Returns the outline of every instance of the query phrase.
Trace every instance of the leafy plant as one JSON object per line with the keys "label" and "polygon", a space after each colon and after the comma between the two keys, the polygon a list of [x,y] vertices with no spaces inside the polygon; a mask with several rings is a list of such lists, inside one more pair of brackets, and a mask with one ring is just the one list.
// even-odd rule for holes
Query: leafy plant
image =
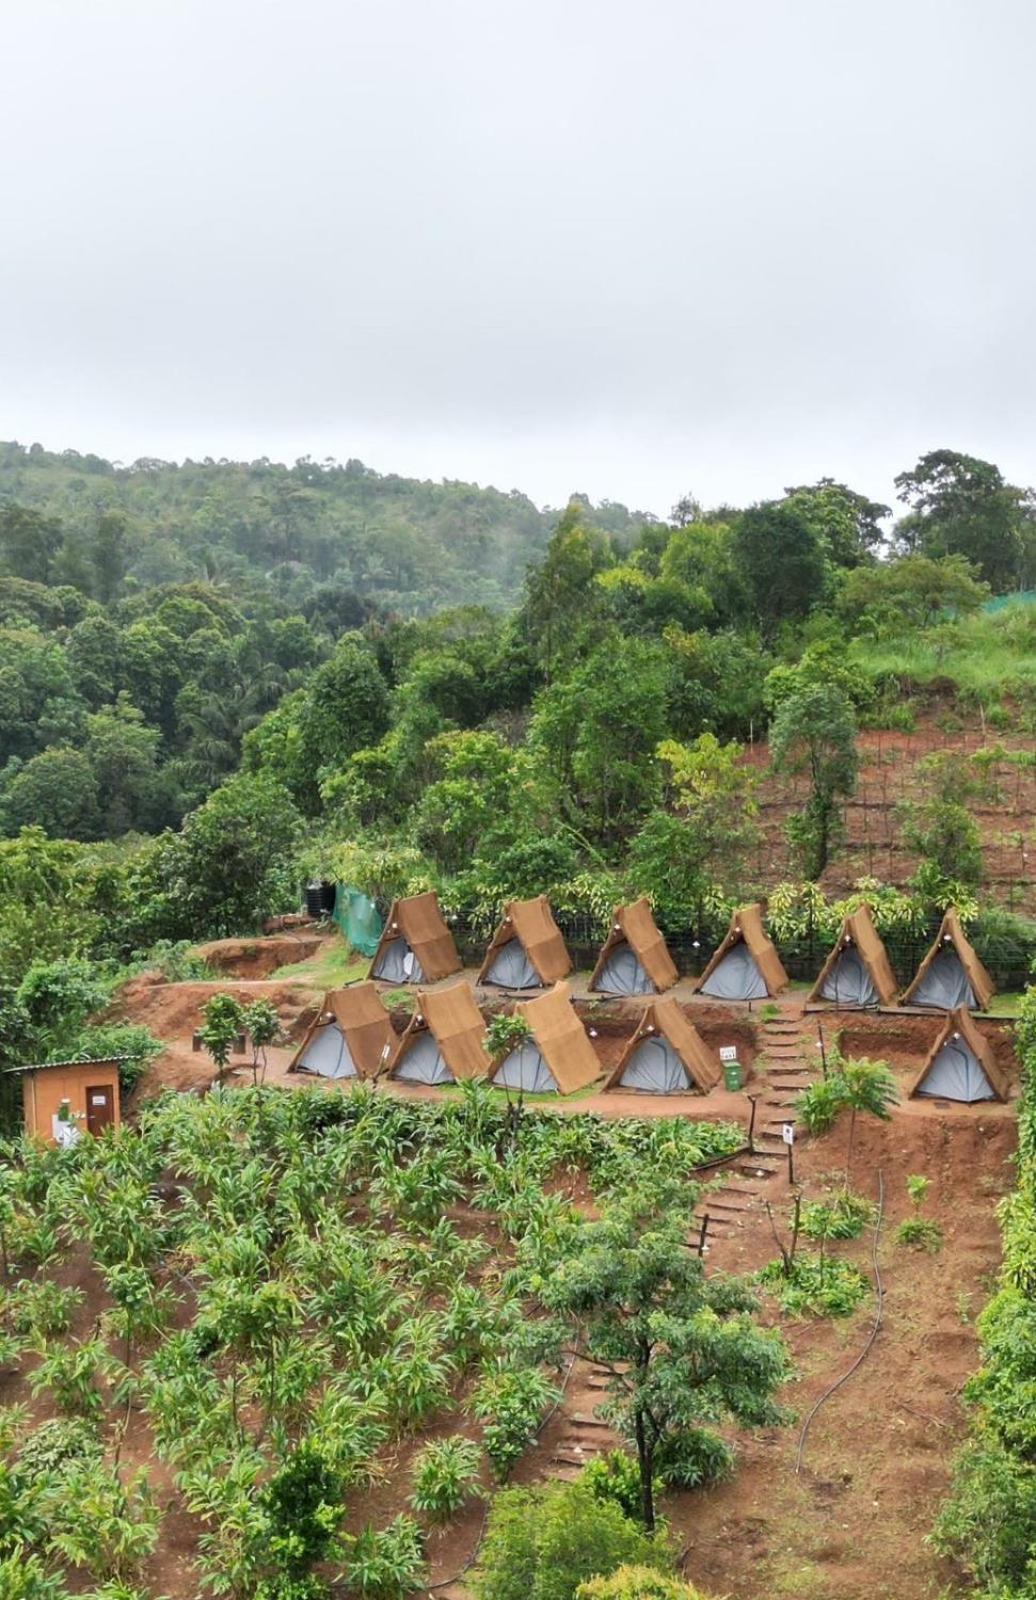
{"label": "leafy plant", "polygon": [[[639,1467],[636,1457],[619,1448],[591,1459],[583,1469],[579,1481],[596,1499],[616,1504],[625,1515],[634,1521],[642,1521],[643,1509]],[[653,1486],[653,1497],[656,1501],[664,1486],[661,1478],[657,1476]]]}
{"label": "leafy plant", "polygon": [[483,1379],[475,1393],[472,1404],[474,1415],[484,1423],[483,1443],[497,1480],[504,1482],[537,1430],[542,1413],[559,1398],[556,1390],[537,1367],[501,1368],[491,1372]]}
{"label": "leafy plant", "polygon": [[433,1521],[446,1522],[475,1490],[479,1470],[480,1454],[477,1446],[462,1435],[455,1435],[442,1440],[430,1442],[417,1456],[412,1473],[413,1492],[410,1501],[416,1510],[429,1516]]}

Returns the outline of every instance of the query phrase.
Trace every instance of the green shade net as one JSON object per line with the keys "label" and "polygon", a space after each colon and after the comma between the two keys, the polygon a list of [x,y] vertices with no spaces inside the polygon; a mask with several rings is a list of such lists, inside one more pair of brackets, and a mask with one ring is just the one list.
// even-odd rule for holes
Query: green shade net
{"label": "green shade net", "polygon": [[358,889],[337,886],[333,918],[351,947],[357,952],[366,956],[373,956],[377,948],[384,925],[373,900]]}

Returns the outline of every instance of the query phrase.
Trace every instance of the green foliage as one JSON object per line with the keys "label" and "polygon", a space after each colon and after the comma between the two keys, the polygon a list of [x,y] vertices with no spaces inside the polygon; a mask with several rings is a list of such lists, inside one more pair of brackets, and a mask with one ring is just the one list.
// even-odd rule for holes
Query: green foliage
{"label": "green foliage", "polygon": [[504,1482],[536,1433],[545,1412],[559,1397],[557,1390],[537,1367],[502,1366],[485,1377],[475,1393],[472,1403],[473,1414],[483,1422],[483,1444],[497,1481]]}
{"label": "green foliage", "polygon": [[702,1592],[683,1580],[650,1568],[624,1564],[608,1576],[591,1578],[578,1586],[575,1600],[707,1600]]}
{"label": "green foliage", "polygon": [[760,1280],[770,1291],[790,1316],[846,1316],[853,1312],[868,1292],[869,1282],[857,1266],[837,1257],[809,1257],[798,1254],[789,1269],[783,1260],[771,1262],[759,1275]]}
{"label": "green foliage", "polygon": [[[643,1508],[639,1467],[636,1457],[619,1448],[591,1459],[583,1469],[579,1481],[598,1500],[613,1503],[634,1522],[642,1521]],[[662,1479],[656,1476],[651,1489],[656,1502],[664,1487]]]}
{"label": "green foliage", "polygon": [[437,1522],[447,1522],[470,1495],[476,1492],[480,1458],[478,1447],[461,1434],[428,1443],[417,1457],[412,1472],[413,1493],[410,1500],[415,1509]]}
{"label": "green foliage", "polygon": [[1023,1092],[1019,1107],[1018,1187],[999,1207],[1004,1250],[1000,1287],[979,1318],[982,1364],[964,1393],[972,1408],[970,1439],[956,1459],[953,1491],[942,1509],[932,1538],[937,1551],[954,1557],[979,1585],[998,1596],[1028,1596],[1033,1590],[1032,1550],[1036,1544],[1036,1430],[1031,1399],[1036,1375],[1036,1312],[1032,1295],[1036,1276],[1036,1114],[1032,1097],[1036,1067],[1036,988],[1030,988],[1023,999],[1017,1033],[1023,1072]]}
{"label": "green foliage", "polygon": [[804,618],[825,592],[828,580],[827,552],[814,518],[801,506],[789,501],[762,503],[740,514],[734,529],[733,551],[734,563],[747,584],[756,619],[765,636],[772,637],[783,622]]}
{"label": "green foliage", "polygon": [[795,1103],[796,1118],[807,1132],[816,1136],[828,1132],[834,1125],[844,1107],[844,1094],[842,1086],[837,1076],[817,1079],[797,1096]]}
{"label": "green foliage", "polygon": [[348,1553],[343,1576],[349,1589],[364,1600],[401,1600],[408,1594],[422,1587],[424,1571],[423,1549],[420,1529],[409,1517],[399,1516],[383,1530],[366,1529],[348,1542]]}
{"label": "green foliage", "polygon": [[216,1065],[220,1082],[228,1067],[235,1040],[244,1028],[244,1008],[236,997],[222,992],[209,998],[203,1007],[203,1024],[199,1032],[202,1044]]}
{"label": "green foliage", "polygon": [[1023,553],[1023,528],[1029,512],[1029,493],[1006,483],[995,464],[943,448],[924,455],[912,470],[899,474],[895,480],[900,499],[911,509],[897,530],[902,545],[933,557],[960,556],[971,562],[997,594],[1015,587],[1020,577]]}
{"label": "green foliage", "polygon": [[609,1576],[624,1565],[643,1566],[666,1573],[673,1563],[664,1542],[653,1538],[624,1515],[617,1505],[599,1500],[586,1488],[579,1484],[503,1490],[494,1499],[473,1585],[478,1600],[573,1600],[581,1584],[594,1577]]}
{"label": "green foliage", "polygon": [[793,774],[807,772],[811,791],[804,811],[790,820],[789,835],[810,878],[818,878],[828,863],[839,825],[838,802],[854,792],[857,772],[856,721],[851,702],[843,691],[833,684],[815,684],[790,695],[779,704],[770,732],[770,752],[775,771]]}
{"label": "green foliage", "polygon": [[[751,1316],[756,1304],[748,1287],[737,1279],[706,1278],[701,1259],[686,1247],[688,1212],[698,1191],[672,1185],[656,1172],[649,1187],[612,1197],[600,1220],[581,1223],[567,1258],[558,1263],[543,1291],[546,1305],[556,1314],[571,1317],[580,1329],[586,1355],[605,1364],[612,1374],[605,1415],[636,1448],[640,1477],[642,1516],[648,1530],[655,1525],[653,1482],[657,1456],[679,1449],[682,1438],[697,1436],[703,1424],[725,1417],[744,1426],[777,1423],[782,1415],[771,1397],[787,1373],[786,1352],[778,1336],[757,1327]],[[656,1337],[660,1324],[666,1331],[664,1343]]]}
{"label": "green foliage", "polygon": [[802,1208],[800,1226],[803,1236],[812,1239],[834,1239],[845,1240],[858,1237],[868,1223],[872,1220],[874,1208],[865,1198],[844,1189],[839,1191],[831,1205],[824,1205],[817,1202],[806,1203]]}
{"label": "green foliage", "polygon": [[865,1059],[848,1060],[836,1055],[829,1076],[814,1083],[795,1099],[796,1112],[809,1132],[819,1134],[828,1131],[846,1109],[851,1113],[846,1165],[846,1183],[848,1187],[857,1117],[863,1113],[887,1121],[899,1097],[896,1079],[886,1064]]}
{"label": "green foliage", "polygon": [[942,1228],[935,1221],[915,1217],[906,1220],[899,1225],[895,1235],[897,1244],[916,1249],[922,1249],[930,1253],[936,1253],[941,1247],[943,1240]]}
{"label": "green foliage", "polygon": [[500,1060],[520,1046],[523,1041],[531,1037],[532,1029],[525,1017],[517,1013],[510,1014],[498,1013],[489,1019],[486,1027],[485,1038],[486,1048],[491,1060]]}

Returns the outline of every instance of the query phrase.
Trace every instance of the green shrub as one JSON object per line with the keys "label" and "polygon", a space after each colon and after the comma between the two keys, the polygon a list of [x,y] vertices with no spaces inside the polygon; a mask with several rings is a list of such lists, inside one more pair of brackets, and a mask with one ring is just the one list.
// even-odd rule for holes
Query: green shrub
{"label": "green shrub", "polygon": [[609,1576],[592,1578],[580,1585],[576,1592],[576,1600],[708,1600],[702,1592],[679,1578],[642,1566],[624,1565]]}
{"label": "green shrub", "polygon": [[378,1531],[369,1526],[348,1541],[348,1557],[344,1569],[346,1586],[363,1600],[398,1600],[423,1586],[424,1558],[421,1530],[411,1517],[399,1516],[386,1528]]}
{"label": "green shrub", "polygon": [[942,1230],[938,1223],[930,1220],[915,1217],[904,1221],[897,1230],[895,1237],[897,1244],[934,1253],[940,1249],[943,1242]]}
{"label": "green shrub", "polygon": [[808,1133],[818,1135],[828,1132],[833,1126],[844,1104],[838,1080],[833,1076],[825,1078],[819,1079],[800,1094],[795,1101],[796,1117]]}
{"label": "green shrub", "polygon": [[687,1428],[680,1435],[664,1441],[657,1450],[655,1459],[657,1468],[666,1486],[684,1489],[698,1489],[724,1480],[732,1474],[735,1461],[734,1450],[718,1435],[707,1428]]}
{"label": "green shrub", "polygon": [[[634,1521],[642,1521],[642,1496],[638,1463],[634,1457],[621,1449],[615,1449],[589,1461],[584,1468],[579,1481],[597,1500],[616,1504],[625,1515]],[[664,1487],[661,1477],[654,1482],[654,1495],[656,1499]]]}
{"label": "green shrub", "polygon": [[479,1469],[480,1453],[477,1446],[462,1435],[454,1435],[443,1440],[430,1442],[419,1454],[415,1462],[412,1476],[413,1488],[411,1503],[416,1510],[439,1522],[447,1521],[474,1491]]}
{"label": "green shrub", "polygon": [[608,1577],[623,1565],[643,1566],[665,1572],[672,1568],[667,1544],[651,1537],[623,1514],[616,1504],[601,1501],[580,1484],[502,1490],[493,1503],[474,1585],[477,1600],[573,1600],[581,1583],[596,1577]]}
{"label": "green shrub", "polygon": [[527,1367],[494,1372],[486,1375],[476,1392],[473,1405],[474,1415],[484,1422],[483,1442],[497,1479],[503,1482],[537,1431],[542,1413],[559,1398],[557,1391],[536,1367]]}
{"label": "green shrub", "polygon": [[760,1281],[768,1287],[789,1315],[844,1316],[851,1314],[868,1292],[868,1280],[855,1265],[841,1259],[797,1256],[788,1272],[783,1261],[770,1262],[760,1273]]}
{"label": "green shrub", "polygon": [[814,1240],[819,1238],[846,1240],[858,1237],[866,1225],[872,1220],[874,1213],[873,1205],[863,1197],[842,1189],[830,1206],[817,1203],[807,1203],[801,1208],[800,1231],[806,1237]]}

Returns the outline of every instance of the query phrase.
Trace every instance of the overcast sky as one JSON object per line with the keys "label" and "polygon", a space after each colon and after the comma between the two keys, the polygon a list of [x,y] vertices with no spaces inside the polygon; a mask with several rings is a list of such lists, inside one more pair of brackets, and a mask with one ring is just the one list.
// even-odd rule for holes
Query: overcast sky
{"label": "overcast sky", "polygon": [[663,513],[682,492],[743,503],[827,473],[887,501],[894,476],[927,449],[947,445],[995,459],[1016,482],[1036,483],[1035,4],[1018,0],[0,0],[0,437],[115,456],[358,456],[379,470],[488,481],[557,504],[575,489]]}

